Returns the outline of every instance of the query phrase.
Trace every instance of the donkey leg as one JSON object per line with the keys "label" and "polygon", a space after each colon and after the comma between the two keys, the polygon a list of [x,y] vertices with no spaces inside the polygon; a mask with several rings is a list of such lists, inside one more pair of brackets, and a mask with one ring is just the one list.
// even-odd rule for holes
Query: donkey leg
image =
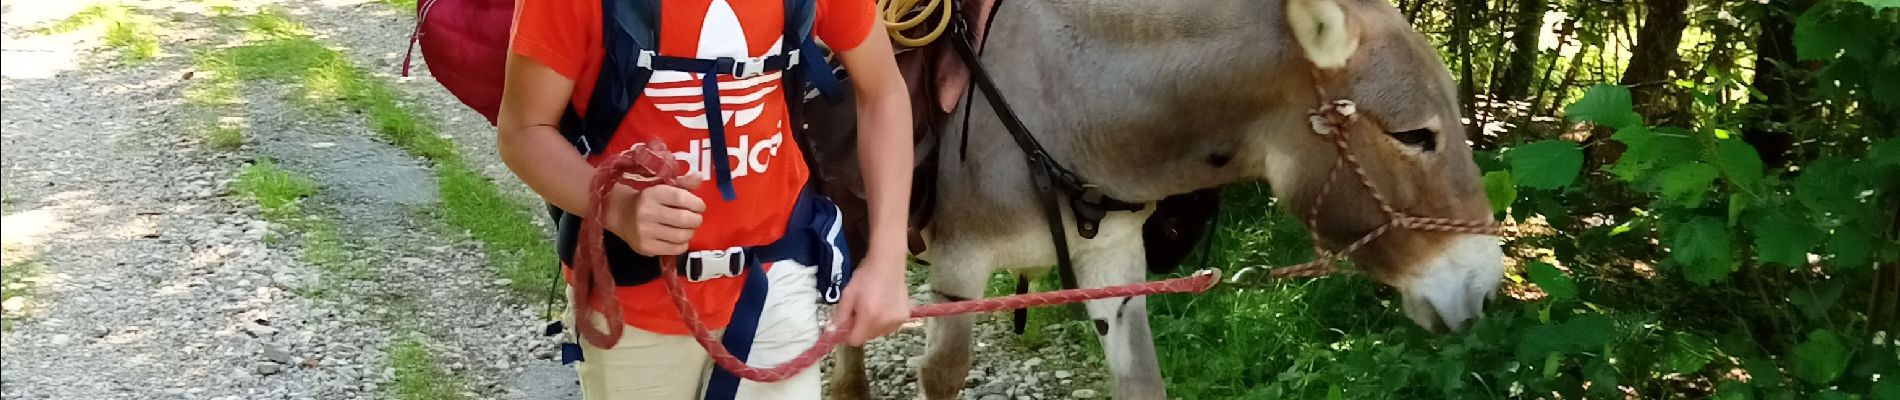
{"label": "donkey leg", "polygon": [[840,345],[833,352],[835,362],[830,372],[832,373],[829,391],[831,393],[830,398],[838,400],[867,400],[871,399],[869,383],[864,364],[865,351],[863,347]]}
{"label": "donkey leg", "polygon": [[[956,398],[965,385],[965,381],[972,364],[972,335],[975,319],[974,315],[966,314],[928,319],[926,323],[926,344],[925,355],[919,371],[920,386],[925,399],[947,400]],[[989,257],[983,257],[980,251],[955,251],[949,246],[940,246],[945,252],[932,264],[929,281],[934,301],[945,302],[978,299],[983,297],[987,280],[992,269]]]}
{"label": "donkey leg", "polygon": [[[1097,300],[1087,303],[1086,307],[1103,347],[1115,384],[1116,399],[1133,400],[1167,399],[1155,350],[1144,297],[1132,297]],[[1144,250],[1140,237],[1142,216],[1138,214],[1118,214],[1103,220],[1102,235],[1084,242],[1075,250],[1078,284],[1082,287],[1099,287],[1137,283],[1146,279]]]}

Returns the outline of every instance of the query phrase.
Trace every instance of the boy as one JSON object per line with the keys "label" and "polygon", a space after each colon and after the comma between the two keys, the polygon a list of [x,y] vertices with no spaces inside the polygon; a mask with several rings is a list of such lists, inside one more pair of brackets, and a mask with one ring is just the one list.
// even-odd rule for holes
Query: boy
{"label": "boy", "polygon": [[[592,164],[650,138],[661,140],[690,172],[681,186],[658,186],[642,191],[618,187],[604,215],[577,215],[596,219],[630,251],[649,257],[767,245],[782,237],[809,173],[790,131],[780,72],[717,77],[719,118],[708,118],[700,73],[654,71],[604,150],[585,157],[558,130],[567,106],[586,111],[603,57],[601,0],[518,0],[507,66],[507,77],[498,122],[500,155],[511,170],[549,203],[568,213],[586,213]],[[847,342],[855,346],[896,330],[908,316],[910,304],[905,278],[905,220],[913,155],[908,100],[885,30],[872,11],[872,0],[813,0],[817,8],[812,30],[850,72],[859,114],[858,152],[864,175],[871,225],[868,248],[838,303],[835,316],[853,321]],[[684,326],[657,279],[616,289],[627,329],[617,344],[601,346],[581,340],[583,360],[578,367],[585,399],[691,399],[723,397],[746,399],[819,398],[821,377],[815,367],[778,383],[708,381],[716,368]],[[687,294],[711,330],[726,328],[748,274],[765,273],[769,285],[747,361],[752,366],[775,366],[811,346],[819,334],[814,267],[781,260],[734,276],[716,276],[685,284]],[[658,54],[671,57],[755,59],[798,47],[784,42],[785,0],[653,0],[659,5]],[[716,171],[709,154],[715,146],[727,148],[729,171]],[[708,137],[711,123],[723,123],[723,144]],[[618,282],[625,257],[615,260],[608,249]]]}

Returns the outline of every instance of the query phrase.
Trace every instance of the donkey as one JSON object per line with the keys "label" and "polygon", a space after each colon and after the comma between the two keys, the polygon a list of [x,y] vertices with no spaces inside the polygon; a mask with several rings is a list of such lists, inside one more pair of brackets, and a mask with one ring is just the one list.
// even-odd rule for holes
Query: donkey
{"label": "donkey", "polygon": [[[1338,157],[1331,139],[1317,133],[1308,111],[1338,99],[1355,101],[1358,121],[1339,130],[1371,182],[1395,210],[1411,215],[1489,222],[1492,216],[1466,139],[1450,74],[1429,43],[1383,0],[1074,0],[1002,2],[980,57],[1001,90],[1054,159],[1116,199],[1141,203],[1246,180],[1264,179],[1289,211],[1316,217],[1314,229],[1324,245],[1338,249],[1386,224],[1388,217],[1353,173],[1332,170]],[[936,302],[980,298],[993,271],[1047,267],[1057,260],[1030,171],[1018,158],[1023,154],[989,103],[979,98],[949,115],[936,144],[934,215],[925,230],[930,285]],[[1496,236],[1393,229],[1349,253],[1368,276],[1402,292],[1404,313],[1417,324],[1434,331],[1457,330],[1479,315],[1503,274],[1501,247]],[[1107,354],[1117,399],[1166,399],[1143,297],[1094,301],[1085,305]],[[1093,239],[1077,236],[1072,213],[1063,212],[1078,283],[1084,288],[1136,283],[1147,278],[1141,229],[1153,206],[1140,211],[1109,213]],[[973,315],[928,320],[926,353],[918,374],[925,399],[954,399],[963,388],[971,362]],[[869,398],[859,349],[843,349],[832,393],[837,398]]]}

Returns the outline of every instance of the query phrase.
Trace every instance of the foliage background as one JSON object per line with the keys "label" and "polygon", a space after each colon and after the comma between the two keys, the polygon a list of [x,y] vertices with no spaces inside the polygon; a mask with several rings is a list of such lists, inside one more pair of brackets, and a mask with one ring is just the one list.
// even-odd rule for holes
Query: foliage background
{"label": "foliage background", "polygon": [[[1454,335],[1428,335],[1397,313],[1396,293],[1359,277],[1338,277],[1202,295],[1152,297],[1158,345],[1172,396],[1183,398],[1555,398],[1900,399],[1900,353],[1893,338],[1900,315],[1900,215],[1900,26],[1900,2],[1892,0],[1400,0],[1396,5],[1434,42],[1458,81],[1470,132],[1492,201],[1513,237],[1506,241],[1510,279],[1482,322]],[[1268,190],[1258,185],[1228,188],[1218,232],[1201,261],[1230,271],[1246,265],[1289,265],[1311,257],[1301,224],[1273,208]]]}

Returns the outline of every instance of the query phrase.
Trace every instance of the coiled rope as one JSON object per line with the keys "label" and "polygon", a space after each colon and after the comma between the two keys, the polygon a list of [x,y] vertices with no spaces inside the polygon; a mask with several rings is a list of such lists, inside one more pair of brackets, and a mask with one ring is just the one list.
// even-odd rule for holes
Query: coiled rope
{"label": "coiled rope", "polygon": [[[957,0],[878,0],[877,7],[879,17],[883,22],[893,42],[901,46],[910,47],[920,47],[930,44],[940,37],[951,24],[954,12],[952,4]],[[903,33],[923,24],[933,16],[937,17],[935,25],[922,35],[913,37]],[[920,10],[918,4],[923,1],[929,1],[922,5]]]}

